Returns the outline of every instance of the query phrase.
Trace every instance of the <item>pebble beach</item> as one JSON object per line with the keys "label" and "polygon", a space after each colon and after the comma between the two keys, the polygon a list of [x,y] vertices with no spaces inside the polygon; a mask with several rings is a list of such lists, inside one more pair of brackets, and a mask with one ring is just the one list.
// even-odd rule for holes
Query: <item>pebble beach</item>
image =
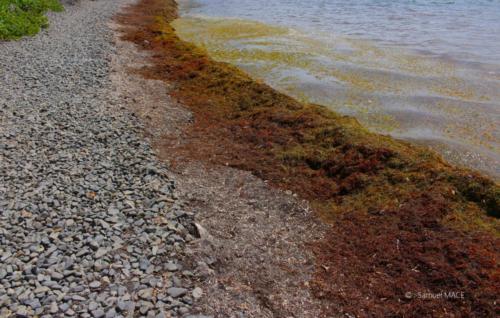
{"label": "pebble beach", "polygon": [[187,241],[194,239],[188,229],[192,224],[193,215],[184,211],[175,194],[175,182],[167,175],[164,165],[156,160],[149,144],[140,134],[141,126],[137,118],[123,110],[122,100],[113,97],[110,76],[110,62],[114,49],[111,42],[112,35],[107,24],[115,12],[132,1],[83,1],[73,5],[67,5],[64,13],[50,15],[51,27],[35,37],[0,44],[0,211],[0,316],[38,317],[120,317],[134,314],[149,317],[174,317],[188,315],[193,300],[200,292],[191,281],[192,273],[180,263],[179,258]]}
{"label": "pebble beach", "polygon": [[[413,317],[493,317],[497,309],[500,189],[497,181],[476,171],[447,162],[439,153],[415,143],[370,131],[358,119],[284,93],[235,64],[212,57],[209,48],[182,37],[181,23],[186,4],[196,11],[198,2],[176,0],[63,0],[63,12],[46,12],[49,25],[33,36],[0,41],[0,317],[118,317],[247,318]],[[0,28],[19,3],[10,0],[11,7],[0,6]],[[217,27],[224,38],[245,29]],[[203,41],[211,36],[196,32]],[[218,4],[221,12],[230,7]]]}

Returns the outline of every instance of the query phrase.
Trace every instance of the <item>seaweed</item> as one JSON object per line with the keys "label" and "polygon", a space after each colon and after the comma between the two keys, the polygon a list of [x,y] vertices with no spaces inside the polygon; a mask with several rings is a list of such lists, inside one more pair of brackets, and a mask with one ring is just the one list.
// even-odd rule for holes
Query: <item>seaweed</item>
{"label": "seaweed", "polygon": [[[292,191],[310,202],[319,218],[332,225],[324,240],[313,244],[317,260],[317,273],[311,285],[316,296],[335,306],[325,305],[325,316],[345,312],[360,316],[393,316],[398,317],[490,315],[495,312],[498,292],[498,268],[496,259],[499,254],[499,185],[476,172],[450,165],[434,152],[428,149],[368,131],[354,118],[337,114],[319,105],[302,103],[273,89],[231,65],[213,60],[202,49],[179,39],[170,23],[176,16],[176,5],[174,0],[142,0],[117,19],[127,26],[124,38],[152,52],[151,65],[137,71],[147,78],[162,80],[169,83],[170,95],[192,111],[196,121],[187,128],[185,142],[173,150],[193,159],[247,170],[274,186]],[[436,292],[457,289],[467,296],[462,299],[441,298],[430,301],[416,298],[405,299],[406,292]]]}

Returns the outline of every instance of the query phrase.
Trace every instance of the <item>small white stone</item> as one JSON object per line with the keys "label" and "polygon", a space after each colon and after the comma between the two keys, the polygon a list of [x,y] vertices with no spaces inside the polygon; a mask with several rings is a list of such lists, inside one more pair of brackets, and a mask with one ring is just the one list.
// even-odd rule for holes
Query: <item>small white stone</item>
{"label": "small white stone", "polygon": [[197,299],[201,298],[203,294],[203,290],[199,287],[195,287],[197,288],[194,288],[192,292],[193,298]]}

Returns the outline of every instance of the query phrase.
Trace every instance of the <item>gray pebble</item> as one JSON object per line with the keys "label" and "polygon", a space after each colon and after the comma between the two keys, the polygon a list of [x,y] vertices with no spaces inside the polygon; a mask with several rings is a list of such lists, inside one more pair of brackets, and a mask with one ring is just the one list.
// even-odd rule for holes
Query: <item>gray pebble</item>
{"label": "gray pebble", "polygon": [[50,305],[50,310],[49,308],[50,313],[54,314],[58,312],[59,310],[59,308],[56,302],[52,302]]}
{"label": "gray pebble", "polygon": [[102,284],[98,281],[94,281],[90,283],[89,286],[91,288],[99,288],[101,285]]}
{"label": "gray pebble", "polygon": [[[34,37],[12,42],[0,42],[0,115],[1,119],[0,138],[0,175],[0,317],[9,309],[9,314],[31,317],[37,316],[120,317],[131,310],[149,317],[160,315],[158,305],[163,304],[166,317],[179,315],[178,308],[190,309],[193,282],[187,276],[167,293],[154,291],[172,286],[170,281],[157,278],[164,269],[171,272],[183,270],[176,257],[185,250],[189,233],[179,219],[190,221],[173,192],[175,188],[174,180],[167,176],[167,168],[157,158],[148,141],[143,138],[143,127],[139,119],[125,107],[130,100],[120,95],[112,80],[113,34],[108,25],[115,13],[135,0],[80,2],[78,6],[68,6],[64,12],[50,14],[50,27]],[[165,264],[163,260],[169,258],[173,261]],[[174,304],[171,297],[179,297]],[[158,224],[155,219],[166,219]]]}
{"label": "gray pebble", "polygon": [[178,267],[176,264],[172,263],[166,263],[165,265],[165,269],[169,271],[175,271],[179,268]]}
{"label": "gray pebble", "polygon": [[176,298],[182,296],[186,294],[188,290],[184,288],[174,287],[172,287],[167,289],[167,293],[172,297]]}
{"label": "gray pebble", "polygon": [[104,317],[105,315],[105,314],[104,310],[100,309],[95,309],[97,310],[93,310],[92,313],[93,317],[98,318]]}
{"label": "gray pebble", "polygon": [[195,288],[194,288],[192,292],[193,298],[197,299],[201,298],[203,294],[203,290],[201,288],[197,287]]}
{"label": "gray pebble", "polygon": [[153,293],[153,289],[151,288],[145,288],[147,289],[143,289],[138,292],[138,296],[143,299],[146,300],[151,300],[152,298]]}

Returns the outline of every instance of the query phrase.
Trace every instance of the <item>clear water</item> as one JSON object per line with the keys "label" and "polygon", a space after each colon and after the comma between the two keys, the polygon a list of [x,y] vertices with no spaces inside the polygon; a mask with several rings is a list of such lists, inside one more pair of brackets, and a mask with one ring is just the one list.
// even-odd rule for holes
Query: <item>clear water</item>
{"label": "clear water", "polygon": [[181,2],[182,17],[173,24],[182,38],[202,46],[216,59],[238,65],[254,76],[265,81],[277,89],[304,101],[325,105],[339,112],[355,116],[370,129],[427,145],[442,153],[450,161],[481,170],[499,179],[500,172],[500,1],[476,0],[472,1],[380,0],[272,0],[185,0]]}

